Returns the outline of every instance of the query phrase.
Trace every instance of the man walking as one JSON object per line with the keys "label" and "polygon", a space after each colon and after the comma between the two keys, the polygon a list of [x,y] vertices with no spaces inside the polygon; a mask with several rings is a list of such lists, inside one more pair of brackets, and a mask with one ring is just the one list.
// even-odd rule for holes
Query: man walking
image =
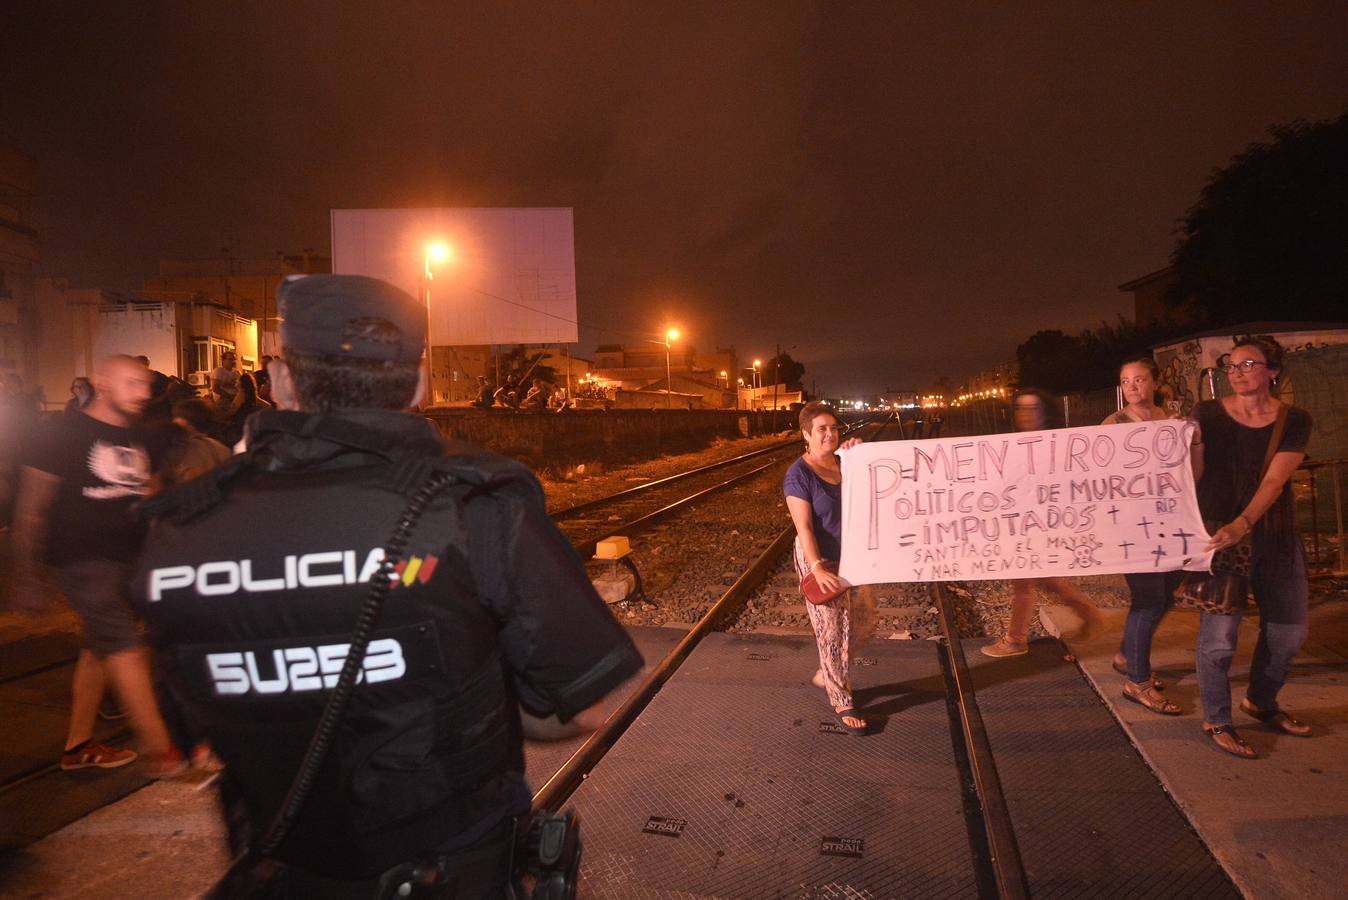
{"label": "man walking", "polygon": [[116,768],[137,759],[135,751],[112,748],[92,740],[97,713],[107,682],[111,682],[155,774],[167,774],[181,767],[181,757],[173,750],[154,697],[146,648],[141,643],[126,591],[132,564],[144,535],[130,509],[145,493],[150,474],[149,457],[132,426],[150,396],[150,374],[146,367],[127,355],[104,359],[94,376],[95,397],[85,409],[58,418],[30,446],[21,473],[15,521],[16,586],[20,607],[39,608],[44,588],[39,567],[43,559],[55,567],[60,587],[82,623],[84,643],[73,675],[71,716],[61,769]]}

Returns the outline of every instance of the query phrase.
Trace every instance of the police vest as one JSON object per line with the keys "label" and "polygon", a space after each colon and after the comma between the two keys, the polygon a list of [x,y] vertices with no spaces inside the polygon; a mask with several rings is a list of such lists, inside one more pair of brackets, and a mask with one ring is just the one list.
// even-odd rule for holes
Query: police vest
{"label": "police vest", "polygon": [[[261,471],[235,462],[225,500],[179,522],[169,515],[155,522],[132,593],[141,605],[174,692],[212,742],[245,803],[257,839],[272,821],[301,763],[321,711],[347,654],[350,632],[384,556],[382,548],[407,504],[408,485],[390,482],[388,462],[356,463],[309,471]],[[462,516],[466,496],[484,487],[456,480],[430,505],[413,531],[367,651],[354,695],[318,780],[276,858],[339,877],[363,877],[442,846],[481,818],[482,810],[509,802],[506,772],[523,770],[518,714],[501,660],[496,621],[475,595],[466,564],[469,542]]]}

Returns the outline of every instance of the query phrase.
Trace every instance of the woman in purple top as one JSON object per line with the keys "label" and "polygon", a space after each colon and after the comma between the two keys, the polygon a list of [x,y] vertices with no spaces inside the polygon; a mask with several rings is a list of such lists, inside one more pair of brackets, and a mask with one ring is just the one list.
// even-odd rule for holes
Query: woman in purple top
{"label": "woman in purple top", "polygon": [[[783,482],[786,501],[796,532],[793,560],[800,579],[812,572],[825,594],[845,586],[835,571],[841,548],[841,473],[836,451],[841,448],[839,423],[830,406],[814,400],[803,407],[798,420],[807,446],[805,453],[789,469]],[[805,604],[817,639],[820,667],[813,682],[825,690],[841,726],[851,734],[864,735],[868,724],[854,710],[849,674],[850,650],[864,641],[875,624],[873,596],[869,586],[849,588],[826,604]],[[860,438],[851,438],[843,447],[860,443]]]}

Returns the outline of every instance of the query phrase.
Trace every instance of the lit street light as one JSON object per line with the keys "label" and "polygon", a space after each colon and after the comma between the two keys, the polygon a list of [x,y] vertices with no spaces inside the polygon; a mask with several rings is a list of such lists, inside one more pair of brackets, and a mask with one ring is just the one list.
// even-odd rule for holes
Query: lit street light
{"label": "lit street light", "polygon": [[672,409],[672,380],[670,358],[671,343],[680,337],[680,333],[677,328],[671,327],[665,332],[665,339],[664,343],[666,351],[666,359],[667,409]]}
{"label": "lit street light", "polygon": [[426,310],[425,357],[426,392],[423,405],[428,407],[434,404],[432,365],[431,311],[431,298],[430,283],[433,279],[432,263],[444,263],[450,259],[451,253],[449,245],[440,241],[428,243],[425,249],[422,283],[423,297]]}

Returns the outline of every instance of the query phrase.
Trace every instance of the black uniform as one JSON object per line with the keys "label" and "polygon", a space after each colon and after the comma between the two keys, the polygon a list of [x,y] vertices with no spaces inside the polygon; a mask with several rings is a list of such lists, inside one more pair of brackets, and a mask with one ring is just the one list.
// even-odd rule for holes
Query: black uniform
{"label": "black uniform", "polygon": [[406,413],[365,410],[323,416],[264,410],[249,423],[249,463],[228,479],[207,474],[161,503],[134,585],[157,648],[174,670],[174,688],[209,736],[257,831],[271,822],[293,778],[347,651],[350,633],[387,540],[416,485],[407,480],[419,461],[432,461],[452,479],[417,524],[365,657],[363,675],[318,782],[277,859],[336,878],[362,879],[421,856],[470,846],[528,808],[517,701],[536,713],[572,717],[640,668],[642,660],[630,640],[594,592],[576,556],[547,516],[537,480],[518,463],[464,445],[446,452],[431,423]]}

